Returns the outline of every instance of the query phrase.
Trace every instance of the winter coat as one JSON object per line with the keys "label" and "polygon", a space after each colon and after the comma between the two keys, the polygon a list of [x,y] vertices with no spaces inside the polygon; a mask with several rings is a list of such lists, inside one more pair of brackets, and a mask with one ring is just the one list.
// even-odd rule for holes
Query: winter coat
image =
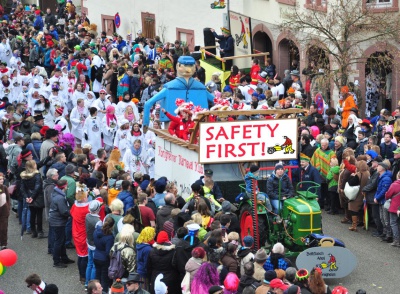
{"label": "winter coat", "polygon": [[15,144],[11,144],[13,145],[8,146],[5,151],[8,158],[8,164],[7,169],[9,169],[13,175],[14,174],[15,174],[18,168],[18,163],[17,158],[20,153],[21,153],[22,149],[19,145]]}
{"label": "winter coat", "polygon": [[159,232],[164,229],[163,228],[164,223],[170,219],[171,217],[171,212],[175,207],[172,205],[163,205],[158,211],[156,217],[156,232]]}
{"label": "winter coat", "polygon": [[242,293],[244,289],[245,288],[249,286],[253,288],[254,289],[258,288],[261,284],[257,280],[253,278],[253,276],[242,275],[240,279],[239,287],[238,289],[238,293]]}
{"label": "winter coat", "polygon": [[390,145],[386,145],[385,143],[381,143],[380,146],[380,153],[382,157],[382,159],[389,159],[390,163],[393,163],[394,159],[394,155],[393,150],[394,152],[397,148],[397,144],[396,144],[392,142],[391,141]]}
{"label": "winter coat", "polygon": [[124,243],[118,242],[113,245],[111,249],[109,254],[110,256],[111,257],[115,250],[122,250],[121,253],[122,264],[123,264],[125,271],[125,275],[124,273],[123,277],[128,277],[129,273],[132,272],[136,272],[136,253],[133,247],[131,247],[128,245]]}
{"label": "winter coat", "polygon": [[359,212],[363,206],[363,201],[364,195],[363,197],[362,189],[367,185],[370,175],[368,169],[367,163],[364,161],[360,161],[358,162],[357,163],[357,169],[358,171],[356,175],[359,181],[360,188],[356,198],[348,203],[348,209],[351,211],[355,212]]}
{"label": "winter coat", "polygon": [[294,196],[294,189],[291,181],[289,177],[286,173],[283,174],[281,178],[277,177],[274,172],[267,182],[267,194],[269,198],[275,200],[279,200],[279,187],[280,185],[281,198],[284,197],[289,198]]}
{"label": "winter coat", "polygon": [[136,244],[136,252],[137,252],[136,256],[137,272],[144,278],[147,274],[147,263],[149,254],[152,248],[151,244],[146,243],[142,243],[140,244]]}
{"label": "winter coat", "polygon": [[51,195],[51,202],[49,212],[49,225],[54,227],[65,226],[70,215],[68,203],[64,191],[60,190],[59,188],[55,187]]}
{"label": "winter coat", "polygon": [[328,186],[328,190],[331,191],[337,191],[339,173],[340,171],[340,167],[338,166],[333,166],[335,167],[331,167],[330,171],[329,171],[327,176]]}
{"label": "winter coat", "polygon": [[362,192],[364,192],[366,196],[365,195],[367,203],[368,204],[375,204],[374,201],[374,197],[376,193],[378,184],[379,174],[376,170],[371,168],[370,171],[370,177],[366,185],[363,187]]}
{"label": "winter coat", "polygon": [[266,261],[263,266],[264,270],[266,271],[270,270],[281,269],[286,270],[289,266],[290,268],[291,264],[289,260],[284,257],[284,255],[275,253],[271,253],[268,257]]}
{"label": "winter coat", "polygon": [[223,265],[223,266],[227,268],[229,272],[232,272],[238,275],[239,275],[240,270],[239,267],[239,263],[236,257],[233,255],[229,253],[227,253],[222,257],[221,262]]}
{"label": "winter coat", "polygon": [[[298,178],[300,179],[300,182],[305,181],[312,181],[318,184],[322,183],[321,182],[321,178],[320,174],[317,169],[310,164],[309,164],[305,171],[301,167],[299,170],[299,174]],[[309,189],[311,185],[310,183],[304,183],[306,184],[299,185],[299,190],[302,191],[307,191],[308,187]],[[310,189],[310,192],[314,193],[316,189]],[[317,193],[319,196],[320,192],[320,189],[318,189]]]}
{"label": "winter coat", "polygon": [[54,189],[57,181],[47,178],[43,181],[44,200],[45,206],[45,212],[46,220],[48,219],[49,215],[49,211],[51,203],[51,196]]}
{"label": "winter coat", "polygon": [[312,157],[316,149],[317,148],[313,146],[310,144],[304,144],[306,145],[301,145],[301,152],[308,156],[310,158]]}
{"label": "winter coat", "polygon": [[392,178],[391,180],[392,174],[390,171],[386,171],[381,175],[379,176],[378,180],[378,184],[377,191],[374,198],[378,201],[379,204],[383,205],[385,201],[385,194],[388,190],[390,186],[392,183]]}
{"label": "winter coat", "polygon": [[20,192],[24,199],[31,198],[33,199],[32,203],[29,203],[29,206],[40,208],[44,208],[45,207],[43,191],[42,182],[40,174],[38,170],[32,173],[28,173],[24,170],[21,174],[21,187]]}
{"label": "winter coat", "polygon": [[163,282],[167,285],[169,293],[181,293],[181,284],[179,278],[179,273],[176,267],[172,262],[175,251],[175,245],[167,243],[163,243],[161,244],[155,243],[149,254],[148,258],[147,267],[147,276],[150,277],[150,285],[151,293],[154,294],[154,283],[157,276],[161,273],[164,275]]}
{"label": "winter coat", "polygon": [[185,266],[185,271],[190,273],[190,284],[191,284],[196,273],[202,264],[203,262],[203,260],[198,258],[191,257],[188,261]]}
{"label": "winter coat", "polygon": [[261,281],[265,280],[264,279],[265,273],[265,268],[264,270],[263,265],[256,262],[254,262],[254,272],[253,276],[256,280]]}
{"label": "winter coat", "polygon": [[186,238],[180,240],[176,245],[176,249],[175,247],[176,252],[175,256],[173,260],[173,264],[175,265],[178,272],[180,276],[180,281],[182,281],[186,273],[185,267],[188,260],[192,257],[191,253],[194,248],[199,247],[203,247],[203,249],[205,249],[205,245],[196,237],[193,238],[193,243],[194,244],[190,245],[190,237],[184,237]]}
{"label": "winter coat", "polygon": [[58,171],[59,177],[60,178],[64,176],[65,176],[65,168],[67,164],[62,162],[58,162],[54,163],[51,167],[51,168],[55,168]]}
{"label": "winter coat", "polygon": [[244,272],[244,265],[248,262],[253,262],[254,260],[254,254],[252,253],[250,248],[244,247],[242,247],[238,250],[237,255],[238,256],[240,263],[239,261],[240,269],[240,274],[242,277],[245,273]]}
{"label": "winter coat", "polygon": [[388,212],[397,214],[396,213],[400,206],[400,180],[397,180],[391,184],[388,191],[386,192],[385,199],[387,200],[391,199],[391,202]]}
{"label": "winter coat", "polygon": [[[0,185],[0,194],[4,193],[5,195],[5,202],[3,206],[0,206],[0,222],[5,222],[7,223],[7,218],[9,217],[10,213],[11,199],[7,187],[3,185]],[[5,218],[6,220],[4,220]]]}
{"label": "winter coat", "polygon": [[102,261],[109,261],[109,254],[112,247],[114,243],[114,238],[113,234],[109,235],[104,235],[102,230],[102,226],[96,226],[93,236],[94,244],[96,248],[94,254],[93,258]]}
{"label": "winter coat", "polygon": [[134,206],[133,196],[132,195],[129,191],[125,190],[122,190],[122,191],[118,193],[117,198],[118,199],[122,201],[124,205],[124,215],[126,214],[127,210]]}

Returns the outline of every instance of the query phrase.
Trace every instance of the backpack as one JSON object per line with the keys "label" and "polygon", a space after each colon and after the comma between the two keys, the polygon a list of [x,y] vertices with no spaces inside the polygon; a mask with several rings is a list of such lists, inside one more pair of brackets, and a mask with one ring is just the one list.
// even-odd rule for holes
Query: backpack
{"label": "backpack", "polygon": [[108,277],[113,280],[117,279],[118,278],[122,278],[125,273],[125,269],[123,265],[121,253],[124,249],[129,246],[125,245],[122,249],[117,249],[117,245],[118,244],[114,245],[114,251],[110,259],[110,264],[108,268]]}

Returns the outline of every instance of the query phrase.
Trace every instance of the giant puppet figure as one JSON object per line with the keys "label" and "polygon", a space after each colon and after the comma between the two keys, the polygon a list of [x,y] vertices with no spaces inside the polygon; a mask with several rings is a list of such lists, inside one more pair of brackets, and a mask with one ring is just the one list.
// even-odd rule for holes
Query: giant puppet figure
{"label": "giant puppet figure", "polygon": [[[190,101],[196,106],[207,109],[209,108],[208,102],[213,102],[214,96],[208,92],[206,88],[203,84],[192,77],[195,72],[195,61],[193,57],[189,56],[182,56],[178,58],[177,69],[177,78],[165,84],[162,90],[146,102],[144,108],[144,112],[143,125],[148,127],[150,119],[150,110],[154,104],[158,102],[162,108],[163,108],[169,113],[173,113],[176,108],[175,102],[177,98],[183,99],[186,103]],[[164,113],[160,112],[160,120],[165,122],[169,120]]]}

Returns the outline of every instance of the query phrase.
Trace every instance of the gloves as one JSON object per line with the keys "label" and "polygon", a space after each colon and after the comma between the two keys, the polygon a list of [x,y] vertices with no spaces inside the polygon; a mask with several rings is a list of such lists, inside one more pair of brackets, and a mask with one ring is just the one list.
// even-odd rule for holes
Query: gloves
{"label": "gloves", "polygon": [[84,137],[85,135],[85,140],[88,140],[88,136],[85,132]]}

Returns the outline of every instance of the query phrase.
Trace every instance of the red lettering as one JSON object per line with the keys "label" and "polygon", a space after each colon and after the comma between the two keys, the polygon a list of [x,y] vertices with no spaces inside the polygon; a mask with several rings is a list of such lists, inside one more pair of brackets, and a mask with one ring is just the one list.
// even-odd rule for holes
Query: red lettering
{"label": "red lettering", "polygon": [[251,133],[251,129],[248,129],[252,127],[251,125],[245,125],[243,128],[243,139],[251,139],[251,135],[249,136],[247,136],[247,133]]}
{"label": "red lettering", "polygon": [[215,138],[215,140],[218,140],[220,136],[223,136],[227,141],[229,138],[226,133],[224,128],[222,127],[220,127],[220,129],[218,133]]}
{"label": "red lettering", "polygon": [[216,145],[214,144],[210,144],[212,145],[207,145],[207,147],[206,158],[210,158],[211,157],[210,154],[215,152],[215,149],[214,149]]}
{"label": "red lettering", "polygon": [[262,125],[253,125],[253,127],[257,128],[257,138],[261,138],[261,128],[267,126],[264,124],[260,124]]}
{"label": "red lettering", "polygon": [[221,153],[222,147],[222,145],[220,144],[218,144],[218,158],[221,158],[222,156],[222,151]]}
{"label": "red lettering", "polygon": [[239,129],[240,127],[239,125],[235,125],[231,127],[231,139],[234,139],[235,136],[234,135],[239,133],[241,131],[235,129]]}
{"label": "red lettering", "polygon": [[239,145],[238,148],[241,152],[241,153],[237,155],[239,157],[243,157],[246,153],[246,152],[243,147],[244,146],[246,146],[246,143],[243,143]]}
{"label": "red lettering", "polygon": [[212,129],[213,131],[214,127],[209,127],[208,129],[207,127],[206,133],[211,137],[206,137],[206,140],[212,140],[214,136],[213,135],[211,132]]}
{"label": "red lettering", "polygon": [[258,142],[254,143],[247,143],[247,145],[252,147],[251,152],[251,156],[255,156],[255,146],[260,145],[260,143]]}
{"label": "red lettering", "polygon": [[268,123],[267,126],[270,130],[271,132],[271,137],[274,137],[274,132],[277,128],[279,125],[280,124],[276,124],[274,128],[272,129],[270,125]]}
{"label": "red lettering", "polygon": [[236,157],[235,153],[233,152],[235,148],[235,145],[233,144],[226,144],[225,147],[225,155],[226,159],[230,154],[232,157]]}

